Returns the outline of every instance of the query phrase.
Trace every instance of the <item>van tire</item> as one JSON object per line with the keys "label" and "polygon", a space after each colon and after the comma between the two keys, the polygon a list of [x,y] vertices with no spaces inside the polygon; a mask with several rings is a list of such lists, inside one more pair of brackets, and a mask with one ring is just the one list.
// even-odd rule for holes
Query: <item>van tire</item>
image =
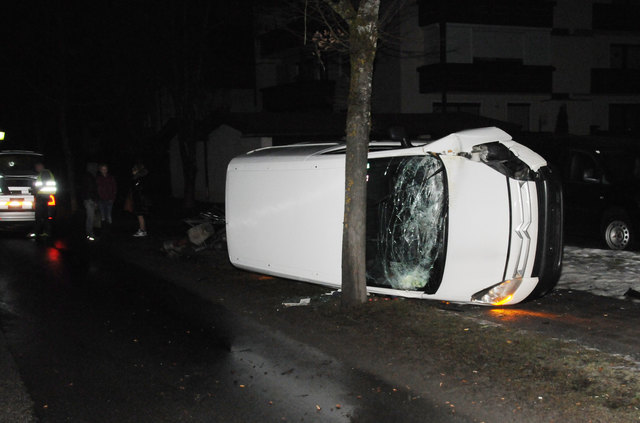
{"label": "van tire", "polygon": [[603,239],[608,247],[613,250],[627,250],[631,248],[635,242],[636,233],[626,212],[618,211],[618,212],[606,214],[604,220],[603,218],[602,230]]}

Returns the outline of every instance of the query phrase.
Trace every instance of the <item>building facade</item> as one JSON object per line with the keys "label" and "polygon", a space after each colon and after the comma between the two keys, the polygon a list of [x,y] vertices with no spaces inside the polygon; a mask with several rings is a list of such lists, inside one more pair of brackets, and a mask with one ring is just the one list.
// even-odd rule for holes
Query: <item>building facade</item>
{"label": "building facade", "polygon": [[[379,49],[374,77],[373,111],[383,113],[428,113],[442,111],[468,112],[518,124],[524,131],[565,132],[581,135],[597,132],[633,135],[640,133],[640,0],[418,0],[409,2],[386,32]],[[257,85],[262,108],[269,111],[310,110],[345,110],[348,85],[348,60],[341,54],[328,54],[320,61],[287,31],[282,31],[274,21],[258,29],[257,56]]]}

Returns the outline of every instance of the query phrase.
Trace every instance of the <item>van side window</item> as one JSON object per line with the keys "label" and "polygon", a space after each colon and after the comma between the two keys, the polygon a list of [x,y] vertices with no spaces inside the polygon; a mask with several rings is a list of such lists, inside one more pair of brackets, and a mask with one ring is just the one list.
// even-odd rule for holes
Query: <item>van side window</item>
{"label": "van side window", "polygon": [[596,163],[592,157],[580,152],[572,152],[571,154],[569,180],[573,182],[600,182],[601,178],[601,175]]}

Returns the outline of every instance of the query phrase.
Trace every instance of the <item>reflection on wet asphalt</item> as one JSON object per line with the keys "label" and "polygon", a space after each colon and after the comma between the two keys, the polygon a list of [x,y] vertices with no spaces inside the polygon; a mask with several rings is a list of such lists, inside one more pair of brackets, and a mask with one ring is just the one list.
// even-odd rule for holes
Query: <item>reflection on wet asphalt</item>
{"label": "reflection on wet asphalt", "polygon": [[35,404],[37,417],[43,422],[81,422],[274,421],[402,421],[468,421],[459,416],[453,416],[422,399],[409,398],[408,394],[370,376],[344,366],[338,361],[315,350],[232,315],[221,307],[209,304],[141,270],[113,259],[99,244],[69,243],[63,240],[51,241],[49,245],[5,235],[0,238],[0,322],[25,384]]}

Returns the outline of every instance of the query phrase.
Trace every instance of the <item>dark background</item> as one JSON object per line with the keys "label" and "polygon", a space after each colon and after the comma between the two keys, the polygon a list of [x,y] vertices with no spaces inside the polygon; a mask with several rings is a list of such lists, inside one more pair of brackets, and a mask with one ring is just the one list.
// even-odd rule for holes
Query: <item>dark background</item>
{"label": "dark background", "polygon": [[[157,192],[168,182],[167,143],[156,115],[160,94],[164,91],[168,97],[181,90],[193,69],[200,71],[194,91],[212,94],[228,88],[250,88],[255,85],[251,1],[126,1],[122,0],[72,1],[33,0],[3,3],[0,17],[0,129],[7,133],[0,149],[27,149],[43,152],[59,180],[65,178],[67,164],[63,152],[61,125],[66,124],[75,173],[79,175],[88,161],[107,162],[121,181],[128,180],[130,167],[135,159],[142,158],[155,176]],[[205,24],[207,28],[203,37],[199,31]]]}

